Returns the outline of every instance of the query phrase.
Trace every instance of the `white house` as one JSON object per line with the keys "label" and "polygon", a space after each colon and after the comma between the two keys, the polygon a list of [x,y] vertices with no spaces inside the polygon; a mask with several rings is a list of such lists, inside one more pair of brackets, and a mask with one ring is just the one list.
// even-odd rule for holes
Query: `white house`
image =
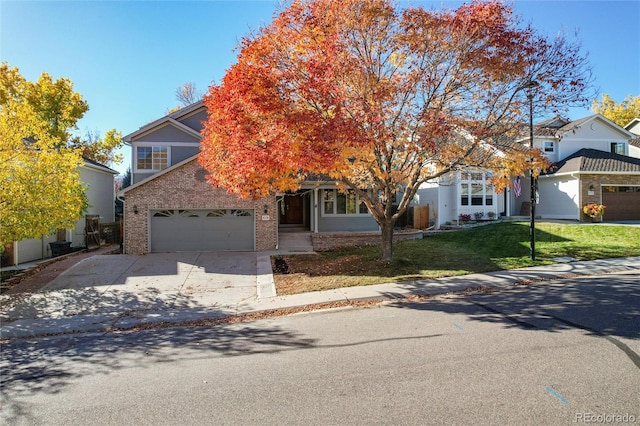
{"label": "white house", "polygon": [[[597,114],[579,120],[571,121],[557,117],[534,125],[534,146],[540,149],[554,165],[548,173],[541,175],[538,181],[536,216],[545,219],[566,219],[579,221],[588,219],[582,212],[582,206],[591,202],[607,205],[603,221],[626,220],[640,220],[640,148],[636,148],[637,138],[630,130],[621,127],[601,115]],[[529,214],[530,188],[530,177],[520,177],[521,190],[517,196],[515,191],[510,189],[498,195],[488,183],[489,174],[481,170],[470,170],[450,174],[437,182],[426,184],[419,190],[415,201],[417,205],[430,205],[432,218],[437,228],[447,222],[454,222],[463,214],[482,214],[486,219],[491,211],[495,216],[525,216]],[[517,140],[528,147],[529,136]],[[630,128],[640,130],[637,124]]]}
{"label": "white house", "polygon": [[631,140],[629,144],[629,156],[640,158],[640,118],[635,118],[628,123],[624,128],[635,135],[635,139]]}

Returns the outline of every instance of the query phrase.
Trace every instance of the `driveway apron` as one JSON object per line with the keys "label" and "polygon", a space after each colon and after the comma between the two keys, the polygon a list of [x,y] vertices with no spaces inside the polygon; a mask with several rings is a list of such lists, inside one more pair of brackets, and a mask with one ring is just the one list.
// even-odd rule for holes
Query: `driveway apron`
{"label": "driveway apron", "polygon": [[252,252],[184,252],[180,253],[160,253],[141,256],[127,255],[99,255],[82,260],[59,276],[38,292],[3,308],[0,317],[4,323],[25,319],[60,318],[78,315],[89,315],[99,317],[108,317],[139,312],[188,309],[194,310],[236,310],[244,303],[257,299],[257,254]]}

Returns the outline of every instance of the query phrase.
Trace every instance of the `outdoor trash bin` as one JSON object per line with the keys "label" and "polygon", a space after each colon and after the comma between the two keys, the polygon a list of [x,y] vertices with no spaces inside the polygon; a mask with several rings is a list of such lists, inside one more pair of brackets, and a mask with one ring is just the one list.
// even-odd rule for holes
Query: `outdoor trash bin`
{"label": "outdoor trash bin", "polygon": [[69,241],[55,241],[57,242],[53,242],[49,243],[50,247],[51,247],[52,257],[56,257],[61,255],[66,254],[71,252],[71,242]]}

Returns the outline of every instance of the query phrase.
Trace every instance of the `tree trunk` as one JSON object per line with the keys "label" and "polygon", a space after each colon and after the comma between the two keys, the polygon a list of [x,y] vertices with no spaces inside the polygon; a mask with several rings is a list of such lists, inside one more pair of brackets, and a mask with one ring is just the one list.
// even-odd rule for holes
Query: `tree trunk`
{"label": "tree trunk", "polygon": [[392,260],[393,232],[394,228],[393,223],[385,223],[381,224],[382,238],[382,260],[389,262]]}

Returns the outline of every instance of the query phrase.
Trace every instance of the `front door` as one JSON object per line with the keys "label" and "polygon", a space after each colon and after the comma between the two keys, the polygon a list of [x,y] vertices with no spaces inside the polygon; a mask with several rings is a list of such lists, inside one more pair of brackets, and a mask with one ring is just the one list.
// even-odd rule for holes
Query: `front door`
{"label": "front door", "polygon": [[286,195],[284,198],[282,208],[280,212],[280,224],[297,225],[303,225],[303,195]]}

